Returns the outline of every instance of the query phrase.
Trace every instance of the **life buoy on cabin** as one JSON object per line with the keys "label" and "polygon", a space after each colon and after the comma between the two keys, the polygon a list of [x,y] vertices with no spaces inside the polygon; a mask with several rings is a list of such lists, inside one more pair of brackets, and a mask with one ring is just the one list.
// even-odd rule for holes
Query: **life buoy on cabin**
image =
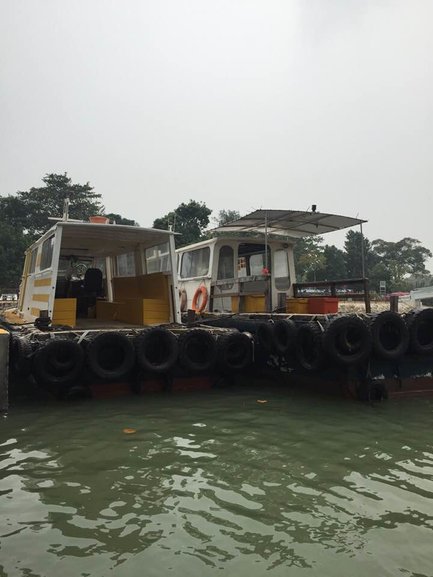
{"label": "life buoy on cabin", "polygon": [[192,308],[195,312],[199,313],[203,311],[207,305],[208,297],[208,292],[206,286],[202,285],[197,288],[194,294],[192,302]]}
{"label": "life buoy on cabin", "polygon": [[187,293],[185,289],[181,289],[179,290],[180,308],[181,312],[186,312],[187,310]]}

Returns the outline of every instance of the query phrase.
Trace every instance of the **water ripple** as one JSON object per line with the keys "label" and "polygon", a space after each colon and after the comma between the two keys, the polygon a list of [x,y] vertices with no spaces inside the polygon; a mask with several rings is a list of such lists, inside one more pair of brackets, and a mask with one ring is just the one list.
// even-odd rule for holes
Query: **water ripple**
{"label": "water ripple", "polygon": [[[105,576],[159,575],[164,574],[203,576],[219,574],[254,577],[264,575],[340,576],[353,575],[431,575],[433,527],[433,447],[430,438],[432,403],[424,400],[371,407],[331,400],[321,402],[270,389],[266,404],[257,404],[255,390],[172,397],[153,397],[71,405],[35,406],[16,410],[0,424],[0,575],[63,577],[82,575]],[[124,428],[135,429],[135,434],[124,435]]]}

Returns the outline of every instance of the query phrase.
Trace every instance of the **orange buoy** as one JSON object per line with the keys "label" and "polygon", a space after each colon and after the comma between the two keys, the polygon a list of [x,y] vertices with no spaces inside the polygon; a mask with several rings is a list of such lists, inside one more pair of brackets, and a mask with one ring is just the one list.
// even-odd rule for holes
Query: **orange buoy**
{"label": "orange buoy", "polygon": [[203,285],[198,287],[194,294],[192,302],[192,308],[195,312],[199,313],[203,311],[206,307],[208,299],[208,292],[206,286]]}

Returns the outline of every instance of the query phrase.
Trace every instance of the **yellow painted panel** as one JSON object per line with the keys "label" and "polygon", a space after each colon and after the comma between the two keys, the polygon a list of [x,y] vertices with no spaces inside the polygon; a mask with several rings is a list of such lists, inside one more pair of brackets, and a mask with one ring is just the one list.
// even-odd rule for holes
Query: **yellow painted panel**
{"label": "yellow painted panel", "polygon": [[37,287],[47,286],[51,286],[52,282],[51,276],[47,278],[43,278],[37,279],[34,281],[34,286]]}
{"label": "yellow painted panel", "polygon": [[309,312],[308,302],[308,298],[286,298],[286,313],[299,313],[301,314]]}
{"label": "yellow painted panel", "polygon": [[122,301],[126,299],[131,299],[140,297],[137,277],[115,277],[112,281],[114,297],[115,301]]}
{"label": "yellow painted panel", "polygon": [[57,325],[67,325],[73,327],[75,326],[76,322],[76,318],[74,314],[66,315],[62,314],[61,316],[54,315],[52,320],[52,324]]}
{"label": "yellow painted panel", "polygon": [[54,314],[59,313],[64,311],[67,312],[74,312],[75,315],[76,309],[77,299],[75,298],[63,298],[61,299],[55,299],[54,302]]}
{"label": "yellow painted panel", "polygon": [[266,312],[265,299],[264,295],[246,295],[242,298],[244,298],[244,308],[245,312]]}
{"label": "yellow painted panel", "polygon": [[159,299],[168,300],[168,288],[167,277],[162,273],[151,273],[153,274],[138,276],[139,291],[141,298]]}
{"label": "yellow painted panel", "polygon": [[147,312],[169,312],[169,303],[161,300],[153,299],[143,299],[142,303],[143,305],[143,310]]}
{"label": "yellow painted panel", "polygon": [[239,312],[239,296],[235,296],[231,297],[231,308],[232,312]]}
{"label": "yellow painted panel", "polygon": [[48,294],[36,293],[32,295],[32,300],[35,301],[48,302],[49,300],[50,295]]}
{"label": "yellow painted panel", "polygon": [[61,324],[68,325],[74,327],[76,324],[76,308],[77,298],[66,298],[64,299],[54,299],[54,307],[52,320],[53,324]]}
{"label": "yellow painted panel", "polygon": [[105,321],[114,320],[118,320],[119,312],[119,307],[121,303],[116,302],[100,301],[96,301],[96,318],[99,320],[107,320]]}
{"label": "yellow painted panel", "polygon": [[38,308],[33,308],[33,306],[30,310],[31,315],[34,316],[38,317],[40,314],[40,309]]}
{"label": "yellow painted panel", "polygon": [[167,277],[162,273],[154,273],[147,275],[142,275],[135,277],[115,277],[112,281],[114,297],[115,301],[122,301],[127,299],[146,298],[168,300],[168,288]]}

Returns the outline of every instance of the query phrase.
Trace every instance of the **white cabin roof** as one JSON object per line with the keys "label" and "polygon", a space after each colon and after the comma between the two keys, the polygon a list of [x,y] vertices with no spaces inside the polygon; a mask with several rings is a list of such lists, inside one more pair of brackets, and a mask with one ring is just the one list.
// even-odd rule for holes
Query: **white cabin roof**
{"label": "white cabin roof", "polygon": [[223,232],[227,233],[232,232],[240,233],[245,232],[267,233],[269,235],[278,235],[287,237],[300,238],[307,236],[320,235],[350,227],[363,223],[367,221],[361,219],[338,215],[324,213],[288,210],[260,209],[238,219],[218,227],[212,232]]}
{"label": "white cabin roof", "polygon": [[125,225],[120,225],[65,221],[59,221],[29,248],[39,244],[54,233],[58,228],[62,227],[62,241],[61,246],[62,254],[68,253],[85,256],[87,254],[94,256],[114,255],[126,253],[141,245],[146,249],[169,241],[170,236],[175,235],[171,231]]}

